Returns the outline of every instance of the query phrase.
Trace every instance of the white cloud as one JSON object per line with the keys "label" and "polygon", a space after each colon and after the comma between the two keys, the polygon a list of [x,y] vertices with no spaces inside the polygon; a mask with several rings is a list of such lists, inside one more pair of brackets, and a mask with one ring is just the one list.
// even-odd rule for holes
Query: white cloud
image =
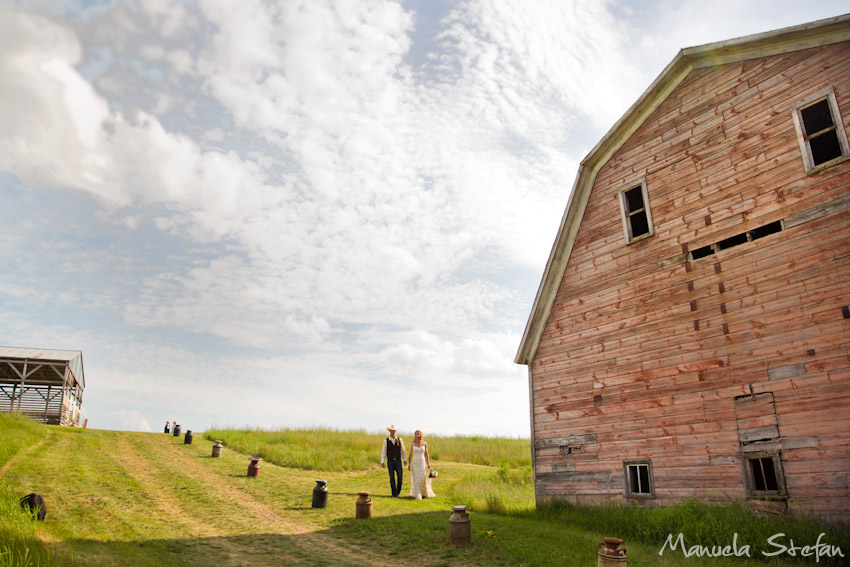
{"label": "white cloud", "polygon": [[[215,402],[206,388],[203,403],[179,393],[199,379],[229,400],[240,393],[286,405],[291,416],[308,419],[275,392],[315,399],[313,392],[297,387],[299,375],[318,372],[345,401],[360,391],[382,400],[389,376],[395,381],[388,391],[404,391],[406,381],[431,385],[434,395],[464,383],[471,397],[486,384],[506,384],[523,376],[510,361],[519,335],[501,330],[522,325],[500,314],[517,293],[492,276],[522,266],[541,267],[569,188],[576,160],[558,149],[583,102],[559,92],[569,73],[540,51],[565,31],[538,15],[527,17],[517,7],[470,3],[457,6],[447,22],[452,30],[434,43],[441,56],[417,69],[404,62],[416,35],[415,18],[394,2],[281,4],[209,2],[196,13],[177,3],[144,2],[135,16],[120,4],[72,26],[42,16],[12,14],[5,27],[18,34],[2,67],[19,90],[2,98],[4,110],[28,122],[11,126],[0,167],[35,185],[90,193],[130,238],[151,222],[176,243],[212,246],[218,251],[182,264],[171,260],[133,280],[85,299],[94,309],[111,308],[133,329],[165,329],[221,339],[225,345],[302,354],[300,359],[264,355],[255,360],[236,356],[213,365],[185,351],[147,352],[143,359],[169,359],[168,367],[129,368],[114,358],[94,369],[111,379],[99,385],[101,399],[115,401],[155,385],[173,401],[215,412]],[[271,390],[223,386],[224,376],[256,368],[259,362]],[[201,129],[177,127],[182,116],[207,116],[216,108],[231,122]],[[99,70],[86,79],[84,53],[107,53]],[[121,264],[137,261],[119,249],[102,252],[100,262]],[[98,259],[73,251],[65,258],[69,265],[92,266]],[[587,9],[574,25],[590,25],[595,9]],[[364,376],[351,365],[364,365],[379,376]],[[80,302],[72,286],[62,302]]]}
{"label": "white cloud", "polygon": [[[121,406],[156,420],[175,417],[130,403],[155,384],[155,398],[199,421],[218,414],[225,420],[274,422],[279,411],[296,423],[350,423],[350,398],[373,399],[358,418],[368,428],[399,420],[392,401],[416,388],[422,399],[414,420],[433,431],[462,410],[475,423],[492,423],[478,403],[521,408],[515,427],[526,428],[524,372],[510,362],[531,302],[580,160],[688,38],[742,28],[760,6],[742,5],[708,14],[699,3],[546,2],[534,3],[476,0],[423,7],[386,0],[286,2],[146,0],[91,8],[39,3],[0,14],[0,167],[12,198],[33,187],[34,196],[13,201],[14,220],[0,230],[3,258],[18,271],[0,276],[0,290],[22,324],[6,326],[10,341],[84,341],[92,361],[92,411],[111,423],[138,418],[108,413]],[[86,332],[30,332],[59,325],[52,318],[79,322]]]}

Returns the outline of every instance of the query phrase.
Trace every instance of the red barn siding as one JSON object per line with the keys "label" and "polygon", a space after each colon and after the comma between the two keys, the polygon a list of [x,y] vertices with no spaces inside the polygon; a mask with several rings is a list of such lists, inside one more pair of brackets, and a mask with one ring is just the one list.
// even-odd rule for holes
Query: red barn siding
{"label": "red barn siding", "polygon": [[[553,306],[531,365],[537,497],[593,501],[624,496],[623,460],[652,459],[656,504],[691,496],[719,500],[747,498],[738,428],[777,426],[789,508],[831,515],[850,514],[850,319],[844,319],[841,308],[850,304],[850,204],[840,201],[850,193],[850,161],[808,176],[805,172],[792,117],[792,106],[832,85],[846,127],[850,127],[850,43],[837,44],[692,71],[598,172]],[[644,177],[656,235],[628,246],[624,241],[617,190]],[[778,220],[785,222],[784,231],[688,263],[684,253]],[[736,417],[735,396],[772,392],[775,416]],[[816,207],[837,202],[826,215]],[[577,451],[568,455],[560,446],[574,445]]]}

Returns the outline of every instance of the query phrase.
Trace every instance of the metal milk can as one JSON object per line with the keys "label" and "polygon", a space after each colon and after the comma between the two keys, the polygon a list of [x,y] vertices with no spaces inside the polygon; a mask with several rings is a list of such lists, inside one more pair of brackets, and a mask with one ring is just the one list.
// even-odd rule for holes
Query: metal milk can
{"label": "metal milk can", "polygon": [[191,430],[187,430],[187,431],[184,438],[184,444],[186,444],[191,445],[193,441],[193,434]]}
{"label": "metal milk can", "polygon": [[326,508],[328,495],[327,480],[316,480],[316,485],[313,489],[312,494],[312,508]]}
{"label": "metal milk can", "polygon": [[449,519],[450,525],[450,544],[457,547],[463,547],[471,544],[471,521],[469,516],[466,512],[468,506],[458,505],[452,507],[452,515]]}
{"label": "metal milk can", "polygon": [[626,567],[627,558],[625,548],[618,548],[624,542],[620,538],[606,537],[599,543],[598,560],[598,567]]}
{"label": "metal milk can", "polygon": [[258,476],[260,464],[258,463],[263,459],[255,457],[251,457],[251,462],[248,467],[247,474],[248,477],[252,477],[256,478]]}
{"label": "metal milk can", "polygon": [[212,456],[213,458],[217,458],[221,456],[222,448],[222,441],[216,439],[212,448]]}
{"label": "metal milk can", "polygon": [[370,492],[363,491],[358,493],[359,496],[356,502],[356,519],[366,519],[372,517],[372,500],[370,497]]}

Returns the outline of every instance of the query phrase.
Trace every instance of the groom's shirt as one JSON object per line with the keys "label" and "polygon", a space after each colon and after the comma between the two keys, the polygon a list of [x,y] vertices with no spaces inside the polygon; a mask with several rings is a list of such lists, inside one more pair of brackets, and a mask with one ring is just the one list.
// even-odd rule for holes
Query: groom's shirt
{"label": "groom's shirt", "polygon": [[400,437],[396,437],[395,440],[389,438],[385,438],[382,446],[381,459],[381,464],[385,463],[387,459],[388,444],[394,441],[397,443],[400,448],[401,461],[407,461],[407,456],[404,445],[403,441]]}

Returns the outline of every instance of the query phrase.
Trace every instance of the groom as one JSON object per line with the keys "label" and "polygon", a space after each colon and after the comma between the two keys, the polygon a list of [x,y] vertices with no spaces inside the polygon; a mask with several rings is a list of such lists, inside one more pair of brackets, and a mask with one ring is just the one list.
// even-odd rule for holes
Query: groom
{"label": "groom", "polygon": [[396,437],[396,427],[393,425],[385,429],[389,432],[389,437],[384,440],[381,455],[381,466],[388,468],[392,496],[397,497],[400,493],[402,488],[403,474],[403,469],[407,464],[407,456],[402,438]]}

